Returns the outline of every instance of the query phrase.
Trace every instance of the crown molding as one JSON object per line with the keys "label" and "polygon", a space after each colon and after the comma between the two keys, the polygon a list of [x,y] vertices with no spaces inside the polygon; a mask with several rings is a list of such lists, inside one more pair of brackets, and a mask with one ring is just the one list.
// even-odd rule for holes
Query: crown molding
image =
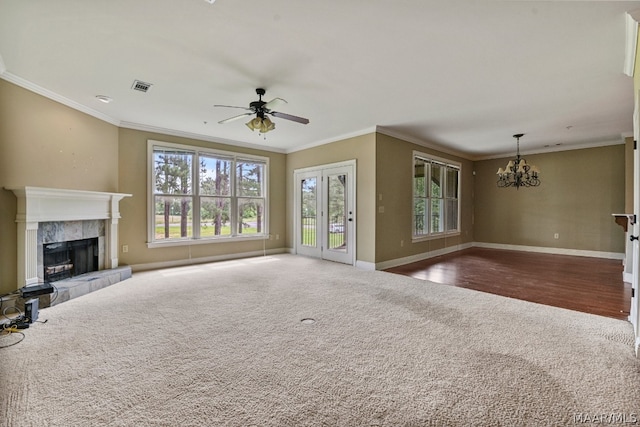
{"label": "crown molding", "polygon": [[445,146],[429,142],[410,136],[403,134],[400,132],[386,128],[382,126],[376,126],[376,132],[392,137],[399,139],[427,148],[435,150],[451,155],[459,157],[464,159],[473,161],[475,159],[467,153],[466,153],[446,147]]}
{"label": "crown molding", "polygon": [[3,64],[0,62],[0,78],[35,93],[62,104],[66,106],[116,126],[120,126],[120,121],[112,117],[88,107],[40,86],[33,83],[25,79],[6,71],[6,69],[2,70]]}
{"label": "crown molding", "polygon": [[[543,148],[520,151],[521,156],[567,151],[603,147],[607,146],[620,145],[625,143],[624,137],[622,134],[619,140],[610,140],[567,145],[544,147]],[[508,152],[483,156],[479,156],[473,160],[479,161],[512,157],[515,155],[515,150]]]}
{"label": "crown molding", "polygon": [[297,152],[324,145],[344,140],[374,133],[376,132],[376,127],[370,127],[357,131],[318,141],[313,143],[308,144],[298,147],[291,148],[285,151],[286,154]]}
{"label": "crown molding", "polygon": [[189,132],[170,129],[148,125],[137,123],[122,121],[119,126],[123,128],[172,136],[192,139],[200,141],[218,143],[233,146],[248,148],[257,150],[278,153],[286,153],[284,149],[275,148],[262,145],[253,144],[234,140],[227,139]]}

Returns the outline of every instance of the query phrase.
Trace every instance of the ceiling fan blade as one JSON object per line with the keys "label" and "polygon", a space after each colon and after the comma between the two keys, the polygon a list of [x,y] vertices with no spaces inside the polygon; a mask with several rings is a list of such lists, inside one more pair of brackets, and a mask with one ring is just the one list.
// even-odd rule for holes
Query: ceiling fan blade
{"label": "ceiling fan blade", "polygon": [[269,112],[272,116],[292,121],[304,124],[308,124],[309,123],[309,119],[304,118],[287,114],[286,113],[276,112]]}
{"label": "ceiling fan blade", "polygon": [[253,112],[249,112],[239,115],[235,116],[222,120],[217,123],[222,124],[223,124],[240,119],[244,117],[249,116],[253,114]]}
{"label": "ceiling fan blade", "polygon": [[284,104],[287,104],[287,101],[281,98],[275,98],[270,101],[265,104],[264,104],[263,108],[266,109],[270,110]]}
{"label": "ceiling fan blade", "polygon": [[224,105],[214,105],[214,107],[218,107],[233,108],[243,109],[245,110],[254,111],[251,108],[245,107],[234,106]]}

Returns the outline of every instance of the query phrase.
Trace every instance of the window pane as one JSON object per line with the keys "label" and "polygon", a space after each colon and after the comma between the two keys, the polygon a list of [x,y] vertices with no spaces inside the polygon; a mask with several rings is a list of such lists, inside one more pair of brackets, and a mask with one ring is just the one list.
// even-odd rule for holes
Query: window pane
{"label": "window pane", "polygon": [[183,152],[176,150],[155,149],[154,152],[154,194],[192,194],[193,190],[192,185],[192,167],[194,154],[189,152]]}
{"label": "window pane", "polygon": [[301,224],[300,236],[302,245],[316,247],[316,228],[317,184],[317,179],[313,177],[302,180],[301,187],[301,195],[302,205],[300,226]]}
{"label": "window pane", "polygon": [[435,233],[443,231],[443,217],[442,212],[443,206],[442,199],[431,199],[431,232]]}
{"label": "window pane", "polygon": [[263,189],[264,163],[238,160],[236,165],[237,175],[237,196],[252,196],[259,197],[263,196]]}
{"label": "window pane", "polygon": [[444,170],[444,166],[440,164],[436,163],[431,163],[431,197],[439,198],[443,197],[442,186],[444,182],[443,178]]}
{"label": "window pane", "polygon": [[427,227],[428,223],[427,219],[428,217],[428,210],[427,199],[421,198],[415,198],[414,201],[414,216],[413,223],[414,235],[426,235],[429,231]]}
{"label": "window pane", "polygon": [[219,236],[224,236],[231,235],[230,212],[231,199],[224,197],[202,197],[200,200],[200,238]]}
{"label": "window pane", "polygon": [[191,223],[192,217],[192,197],[177,197],[155,196],[154,201],[155,205],[154,226],[155,239],[158,240],[188,238],[192,238],[192,227]]}
{"label": "window pane", "polygon": [[423,160],[418,158],[414,158],[414,196],[419,197],[427,197],[427,191],[425,173],[428,169],[428,164]]}
{"label": "window pane", "polygon": [[457,230],[458,226],[458,199],[447,199],[447,218],[446,231],[453,231]]}
{"label": "window pane", "polygon": [[263,232],[264,226],[264,199],[252,199],[240,198],[238,201],[238,234],[258,234]]}
{"label": "window pane", "polygon": [[232,161],[228,159],[205,156],[200,156],[199,183],[200,195],[221,196],[231,196],[231,186],[230,182]]}
{"label": "window pane", "polygon": [[446,187],[446,198],[458,198],[458,188],[459,170],[452,168],[447,168],[446,174],[447,178]]}

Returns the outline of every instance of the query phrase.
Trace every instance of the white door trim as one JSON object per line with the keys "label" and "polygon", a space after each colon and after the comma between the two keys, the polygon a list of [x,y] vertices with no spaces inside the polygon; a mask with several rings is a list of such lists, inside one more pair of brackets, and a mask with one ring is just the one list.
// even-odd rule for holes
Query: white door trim
{"label": "white door trim", "polygon": [[[316,256],[325,259],[338,260],[330,255],[325,257],[324,250],[320,252],[319,256],[313,251],[306,250],[306,248],[302,248],[300,232],[301,227],[300,218],[300,180],[305,176],[313,176],[318,174],[322,178],[330,171],[342,168],[349,168],[351,178],[348,180],[347,189],[347,209],[350,213],[347,220],[349,221],[346,231],[347,249],[346,254],[340,262],[344,262],[350,265],[355,265],[356,261],[356,240],[357,232],[356,191],[357,187],[356,182],[357,171],[356,166],[356,159],[296,169],[293,172],[294,186],[293,184],[294,198],[293,215],[294,219],[293,248],[294,253],[303,255]],[[318,220],[316,232],[317,234],[316,242],[322,242],[328,232],[325,228],[323,220]],[[325,184],[319,181],[318,185],[320,197],[325,198]],[[324,205],[324,201],[320,201],[320,205]]]}

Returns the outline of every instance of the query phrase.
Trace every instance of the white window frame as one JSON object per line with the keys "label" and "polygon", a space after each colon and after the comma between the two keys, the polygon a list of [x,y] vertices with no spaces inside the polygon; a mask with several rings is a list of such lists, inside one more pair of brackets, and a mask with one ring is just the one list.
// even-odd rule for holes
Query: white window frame
{"label": "white window frame", "polygon": [[[418,242],[456,235],[460,235],[461,207],[461,201],[460,197],[462,169],[462,164],[458,162],[417,151],[413,151],[411,166],[411,198],[412,202],[411,213],[411,226],[412,242]],[[442,207],[444,225],[442,231],[433,232],[430,225],[431,219],[431,214],[429,211],[428,220],[428,224],[424,225],[429,228],[427,234],[415,234],[416,227],[415,222],[416,221],[415,202],[416,198],[414,184],[414,180],[416,164],[418,159],[425,162],[425,177],[430,177],[431,173],[431,164],[435,163],[444,167],[444,184],[442,188],[443,197],[441,199],[444,206]],[[447,201],[452,199],[447,197],[447,169],[455,169],[458,171],[457,190],[457,222],[454,230],[447,230],[448,205]],[[430,211],[431,200],[432,200],[430,187],[426,199]],[[430,180],[426,182],[430,184]]]}
{"label": "white window frame", "polygon": [[[263,240],[269,238],[269,196],[268,192],[269,170],[269,158],[267,157],[195,146],[151,140],[147,140],[147,247],[152,248],[174,246],[184,246],[198,244],[205,244],[254,240]],[[194,155],[192,167],[192,210],[193,214],[190,223],[192,227],[192,237],[165,239],[155,239],[155,177],[154,152],[158,149],[167,149],[186,152]],[[231,195],[230,215],[231,235],[200,237],[200,198],[207,195],[200,195],[199,176],[199,159],[200,155],[209,156],[218,156],[232,160],[230,177]],[[245,235],[237,232],[237,201],[245,196],[238,195],[236,184],[237,175],[235,166],[238,161],[254,161],[265,164],[262,179],[264,207],[263,222],[264,226],[262,232]]]}

